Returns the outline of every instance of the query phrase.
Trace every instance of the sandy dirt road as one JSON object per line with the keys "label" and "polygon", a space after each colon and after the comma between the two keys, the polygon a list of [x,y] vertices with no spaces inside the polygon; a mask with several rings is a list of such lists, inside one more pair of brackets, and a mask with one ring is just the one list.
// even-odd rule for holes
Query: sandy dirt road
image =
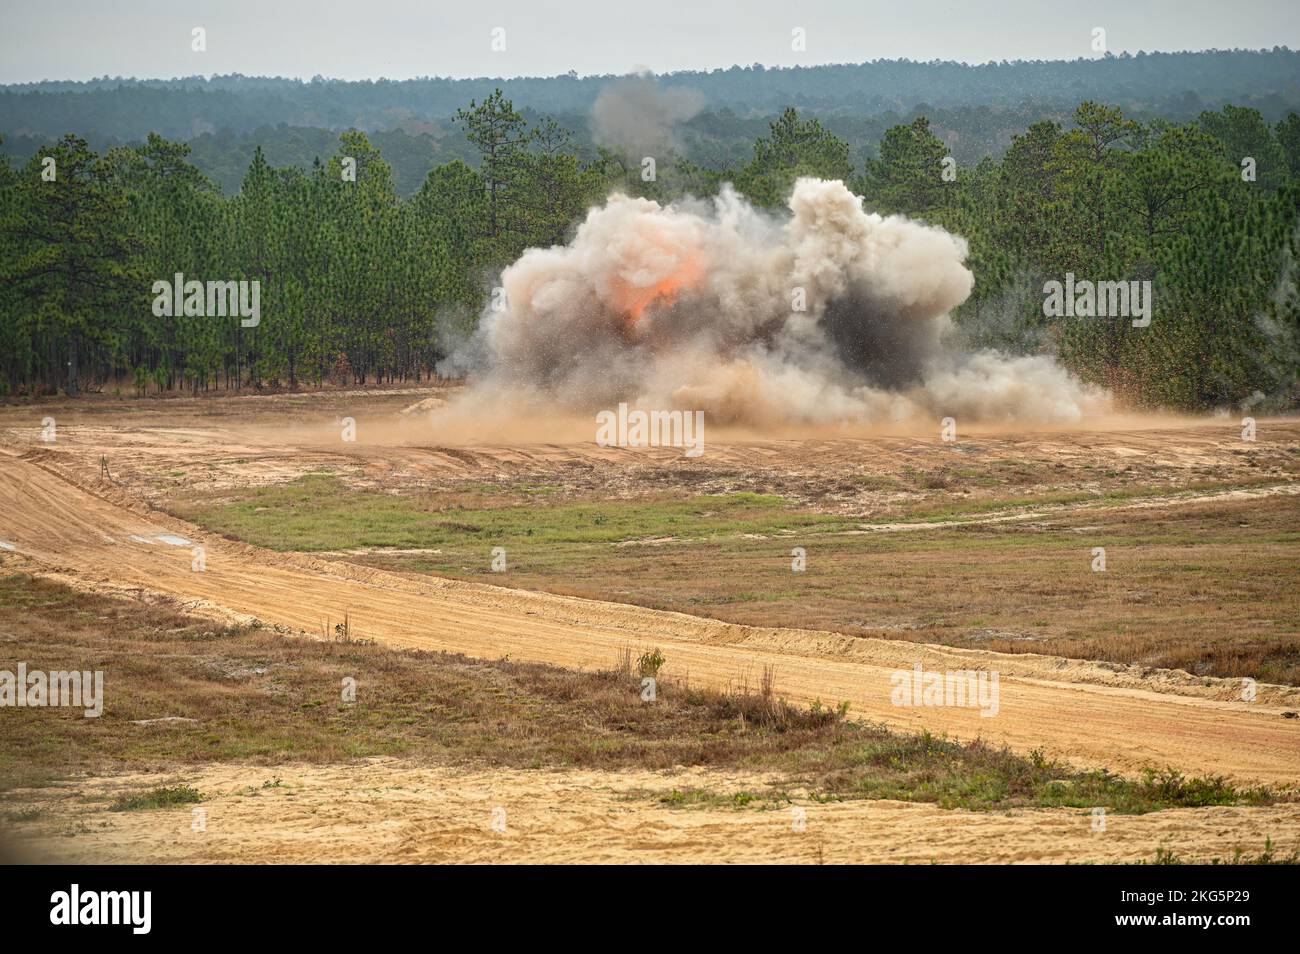
{"label": "sandy dirt road", "polygon": [[980,812],[942,809],[929,804],[881,800],[821,804],[794,794],[792,805],[761,809],[724,806],[675,809],[656,800],[675,787],[694,786],[725,794],[756,789],[762,778],[688,769],[670,777],[652,772],[494,771],[421,766],[397,760],[371,760],[347,765],[261,767],[237,765],[208,766],[184,774],[183,779],[204,793],[204,831],[194,831],[191,807],[136,813],[109,812],[106,807],[118,796],[176,780],[179,776],[131,775],[71,782],[30,793],[23,803],[41,810],[47,821],[25,828],[12,850],[52,861],[91,863],[496,863],[680,863],[693,860],[745,864],[1151,862],[1161,847],[1186,859],[1231,859],[1238,849],[1250,857],[1262,851],[1267,838],[1284,854],[1300,844],[1300,807],[1177,809],[1141,815],[1107,815],[1102,828],[1087,809]]}
{"label": "sandy dirt road", "polygon": [[[84,484],[97,479],[104,456],[114,477],[157,506],[178,489],[206,492],[290,482],[310,472],[329,471],[350,487],[398,491],[463,490],[465,484],[547,484],[559,493],[621,499],[666,493],[723,494],[744,491],[774,493],[813,511],[873,515],[898,491],[877,484],[918,468],[928,473],[998,463],[997,478],[1027,492],[1040,482],[1059,490],[1125,489],[1134,485],[1184,491],[1201,481],[1297,481],[1300,477],[1300,419],[1263,420],[1257,442],[1243,443],[1236,423],[1172,418],[1127,418],[1090,422],[1089,429],[963,431],[959,444],[942,445],[932,431],[905,433],[728,434],[711,430],[708,454],[692,460],[676,449],[598,447],[588,420],[501,421],[459,432],[414,409],[441,397],[412,402],[418,394],[441,394],[448,389],[252,396],[215,400],[52,402],[38,409],[15,405],[0,407],[0,447],[54,454],[62,470]],[[357,441],[341,442],[338,422],[346,416],[356,420]],[[47,416],[58,422],[57,445],[43,443],[41,421]]]}
{"label": "sandy dirt road", "polygon": [[[543,662],[572,667],[609,667],[622,647],[660,647],[668,660],[664,674],[720,687],[759,683],[764,666],[774,667],[777,691],[796,701],[849,702],[853,715],[896,727],[1004,742],[1022,752],[1038,748],[1076,763],[1132,772],[1150,766],[1273,783],[1300,783],[1300,719],[1284,717],[1300,703],[1296,688],[1262,686],[1255,702],[1242,703],[1237,682],[1032,655],[1013,656],[919,644],[854,638],[827,632],[748,627],[625,605],[381,571],[330,560],[267,551],[221,539],[118,496],[111,484],[84,489],[30,460],[0,451],[0,543],[39,569],[84,585],[159,593],[187,604],[254,616],[266,623],[315,634],[349,614],[354,634],[394,645]],[[998,714],[988,718],[972,707],[903,708],[891,704],[891,674],[920,664],[926,670],[982,669],[1000,672]],[[205,547],[206,571],[192,571],[192,547]]]}

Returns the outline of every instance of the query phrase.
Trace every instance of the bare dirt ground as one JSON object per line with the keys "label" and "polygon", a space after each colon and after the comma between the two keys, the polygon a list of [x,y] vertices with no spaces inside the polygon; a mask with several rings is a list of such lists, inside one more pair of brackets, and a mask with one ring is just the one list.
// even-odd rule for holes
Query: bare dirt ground
{"label": "bare dirt ground", "polygon": [[[1077,764],[1135,772],[1151,766],[1287,786],[1300,779],[1300,692],[1294,687],[1262,685],[1254,702],[1242,702],[1240,681],[1030,654],[1008,655],[807,630],[737,625],[633,606],[380,570],[316,556],[272,552],[222,538],[149,508],[172,487],[286,481],[324,464],[367,486],[545,474],[580,489],[633,494],[653,475],[657,486],[711,493],[764,486],[834,508],[870,505],[872,493],[844,475],[898,470],[928,453],[917,436],[829,437],[810,440],[715,440],[708,471],[694,471],[672,451],[637,452],[564,442],[527,444],[431,443],[417,413],[401,415],[420,395],[392,392],[381,395],[153,402],[4,409],[0,414],[0,543],[6,562],[84,587],[170,600],[228,618],[256,617],[269,625],[318,634],[349,615],[354,630],[384,643],[592,668],[609,665],[624,647],[663,649],[669,674],[712,686],[756,685],[765,666],[773,666],[780,691],[795,701],[849,702],[853,715],[897,727],[1007,743],[1019,752],[1041,749]],[[963,816],[923,806],[873,802],[810,808],[827,833],[819,848],[790,836],[788,818],[629,807],[617,792],[666,784],[634,773],[599,780],[531,773],[478,777],[388,764],[294,770],[302,784],[256,799],[224,798],[212,808],[232,825],[194,848],[186,811],[166,815],[176,832],[147,819],[121,818],[79,840],[99,859],[287,860],[286,853],[357,852],[344,860],[683,860],[682,847],[710,860],[1078,860],[1091,835],[1077,813],[1047,812]],[[1016,455],[1029,468],[1106,466],[1095,481],[1140,479],[1169,486],[1174,507],[1180,490],[1202,478],[1246,471],[1277,493],[1293,494],[1300,422],[1272,422],[1274,441],[1244,448],[1231,423],[1176,422],[1048,434],[972,435],[962,452]],[[1204,857],[1228,844],[1294,837],[1300,830],[1294,807],[1159,812],[1117,822],[1134,840],[1083,853],[1097,860],[1135,860],[1164,837]],[[903,709],[890,704],[891,674],[919,664],[927,670],[982,669],[1001,673],[1000,709],[995,718],[957,707]],[[512,793],[511,827],[501,836],[481,817],[497,786]],[[214,768],[208,787],[235,789],[266,769]],[[367,441],[340,445],[336,416],[353,416]],[[971,854],[971,847],[1013,831],[1016,843]],[[57,419],[57,442],[40,442],[42,415]],[[206,548],[206,570],[192,571],[193,545]],[[112,480],[99,476],[102,457],[108,457]]]}
{"label": "bare dirt ground", "polygon": [[[1,539],[51,573],[110,589],[149,590],[197,607],[222,608],[296,631],[316,633],[349,615],[354,631],[389,644],[591,668],[610,664],[622,647],[662,647],[672,674],[710,685],[757,684],[764,665],[775,667],[783,693],[800,702],[849,700],[853,714],[889,725],[1004,741],[1023,752],[1040,746],[1071,761],[1134,770],[1153,765],[1276,783],[1300,782],[1300,721],[1282,715],[1300,704],[1300,689],[1263,685],[1254,703],[1240,701],[1240,683],[1169,672],[1145,675],[1106,665],[1026,654],[1012,657],[979,651],[841,636],[833,633],[739,626],[642,608],[442,579],[424,579],[296,554],[274,553],[215,537],[173,518],[134,510],[67,481],[39,464],[0,454]],[[996,718],[960,708],[903,709],[890,704],[891,674],[920,663],[926,670],[995,669],[1001,674],[1001,701]],[[194,544],[205,547],[205,572],[192,571]]]}
{"label": "bare dirt ground", "polygon": [[90,863],[253,863],[581,863],[614,864],[680,863],[691,860],[751,864],[941,863],[976,864],[1077,862],[1114,863],[1152,862],[1158,848],[1189,858],[1230,860],[1239,848],[1258,853],[1267,839],[1287,850],[1300,842],[1300,806],[1186,809],[1106,817],[1104,830],[1095,830],[1090,812],[1042,809],[987,812],[942,809],[933,805],[886,800],[821,803],[796,797],[792,806],[762,810],[733,807],[676,809],[646,801],[647,796],[694,784],[732,793],[756,784],[754,777],[697,770],[674,772],[484,771],[416,766],[399,760],[379,759],[356,764],[323,766],[214,766],[184,775],[206,794],[201,832],[189,806],[144,813],[110,813],[104,809],[118,794],[176,779],[157,775],[118,776],[41,790],[28,803],[58,815],[61,826],[39,840],[48,860]]}
{"label": "bare dirt ground", "polygon": [[[945,478],[970,462],[993,463],[997,483],[1028,492],[1043,488],[1093,490],[1154,486],[1173,494],[1203,482],[1231,480],[1275,484],[1300,480],[1300,420],[1261,421],[1257,442],[1242,442],[1237,421],[1118,416],[1068,429],[1015,431],[962,428],[957,444],[940,444],[936,428],[913,424],[878,430],[826,428],[804,433],[772,434],[710,430],[705,456],[688,460],[676,449],[599,447],[594,442],[594,424],[586,419],[464,421],[429,416],[456,391],[452,387],[194,399],[93,399],[0,407],[0,447],[49,452],[62,470],[83,484],[98,481],[104,457],[115,481],[142,499],[158,504],[181,487],[200,492],[289,481],[322,468],[340,475],[348,485],[388,490],[453,488],[463,492],[468,483],[546,482],[562,494],[624,498],[685,492],[707,494],[753,491],[778,494],[818,511],[868,516],[924,495],[877,481],[913,471],[932,477],[932,497],[978,499],[978,492],[945,484]],[[55,420],[57,441],[43,442],[41,420]],[[342,441],[343,420],[355,423],[356,441]]]}

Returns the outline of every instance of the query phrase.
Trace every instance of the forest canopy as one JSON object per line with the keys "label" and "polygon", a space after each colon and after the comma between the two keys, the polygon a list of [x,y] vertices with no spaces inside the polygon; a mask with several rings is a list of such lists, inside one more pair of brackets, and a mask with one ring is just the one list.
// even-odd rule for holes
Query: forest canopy
{"label": "forest canopy", "polygon": [[[230,78],[202,82],[51,84],[0,93],[0,112],[9,130],[31,96],[66,105],[44,117],[40,132],[82,118],[83,133],[62,133],[19,161],[0,155],[0,395],[105,389],[130,392],[317,386],[327,381],[366,383],[427,378],[474,328],[500,272],[526,248],[563,243],[589,207],[617,191],[666,202],[734,187],[755,205],[779,214],[798,176],[843,179],[872,212],[907,215],[965,237],[975,290],[953,317],[965,344],[1017,353],[1051,353],[1086,381],[1106,386],[1132,406],[1192,409],[1295,407],[1300,367],[1300,307],[1295,272],[1300,214],[1300,115],[1276,109],[1296,88],[1276,82],[1278,69],[1295,70],[1295,53],[1265,53],[1166,54],[1051,65],[1062,72],[1036,95],[1053,97],[1105,69],[1135,85],[1118,101],[1086,99],[1054,112],[1010,105],[1028,95],[1040,63],[979,67],[894,63],[844,67],[844,82],[809,87],[817,71],[774,71],[786,85],[764,85],[747,69],[700,74],[714,108],[685,123],[649,181],[636,157],[596,143],[562,111],[582,108],[591,89],[575,77],[536,81],[555,94],[520,109],[503,86],[463,100],[445,119],[460,146],[428,153],[418,184],[401,184],[388,153],[404,154],[425,132],[273,128],[264,147],[256,126],[287,103],[352,103],[329,118],[346,123],[381,101],[434,89],[474,90],[473,82],[337,84]],[[1155,307],[1151,325],[1045,316],[1043,290],[1068,274],[1095,281],[1152,283]],[[233,189],[205,173],[196,156],[220,143],[180,140],[167,112],[199,97],[230,104],[248,95],[244,118],[228,136],[251,151]],[[178,274],[197,279],[259,282],[261,322],[153,312],[151,287]],[[909,78],[967,70],[948,96],[921,79],[911,88],[946,105],[885,121],[846,112],[855,76],[888,76],[872,101],[896,109]],[[953,109],[994,116],[980,95],[1002,104],[1018,123],[1001,148],[965,150],[949,121]],[[1225,72],[1220,88],[1268,79],[1240,102],[1186,111],[1202,101],[1178,65],[1193,62]],[[92,137],[136,133],[112,116],[163,116],[141,141],[95,148]],[[703,157],[694,133],[717,128],[751,134],[744,148],[721,147]],[[723,104],[744,89],[751,110],[765,108],[767,90],[784,90],[784,103],[769,116],[742,118]],[[275,144],[293,137],[312,156],[306,167]],[[1162,95],[1179,104],[1179,115],[1151,115],[1146,108]],[[846,126],[874,140],[856,147],[840,131]],[[104,108],[66,106],[79,96]],[[1148,97],[1135,115],[1125,103]],[[435,96],[421,110],[445,109]]]}
{"label": "forest canopy", "polygon": [[[856,64],[785,68],[750,66],[668,74],[657,78],[664,91],[687,90],[702,104],[698,114],[682,123],[679,136],[686,159],[719,170],[745,160],[753,142],[787,105],[818,118],[848,145],[856,163],[872,157],[886,129],[925,115],[959,161],[967,164],[1004,153],[1014,134],[1045,117],[1064,123],[1083,99],[1114,104],[1139,121],[1163,118],[1184,122],[1228,104],[1255,108],[1272,124],[1300,106],[1300,52],[1279,48],[1265,51],[1239,50],[1108,55],[1071,61],[1025,61],[976,64],[882,60]],[[589,160],[596,154],[589,118],[597,98],[621,77],[568,75],[552,77],[346,81],[317,78],[307,80],[233,75],[166,80],[106,78],[84,82],[52,81],[0,86],[0,148],[21,161],[73,130],[97,152],[142,142],[150,132],[192,145],[191,161],[228,194],[235,193],[258,145],[271,164],[310,170],[314,157],[328,155],[339,133],[353,128],[365,132],[390,164],[400,196],[414,195],[431,168],[458,158],[474,166],[478,158],[453,116],[469,100],[481,101],[499,88],[530,121],[552,116],[570,132],[579,151]]]}

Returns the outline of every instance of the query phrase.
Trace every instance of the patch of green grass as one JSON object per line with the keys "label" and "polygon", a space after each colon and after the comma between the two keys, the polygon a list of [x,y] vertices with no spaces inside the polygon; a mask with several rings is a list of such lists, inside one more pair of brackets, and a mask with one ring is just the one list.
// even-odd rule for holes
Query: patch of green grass
{"label": "patch of green grass", "polygon": [[[907,736],[873,726],[851,726],[834,749],[792,752],[778,763],[792,778],[804,783],[812,800],[881,799],[934,803],[945,809],[990,810],[1014,807],[1091,809],[1100,807],[1117,814],[1139,814],[1171,808],[1270,804],[1287,795],[1264,787],[1238,788],[1219,776],[1188,778],[1173,770],[1151,770],[1134,780],[1102,770],[1078,771],[1035,751],[1026,757],[979,741],[963,743],[925,733]],[[761,793],[746,793],[742,801],[732,794],[699,789],[676,790],[657,798],[671,807],[736,805],[771,808],[789,804],[788,782]]]}
{"label": "patch of green grass", "polygon": [[899,490],[905,486],[896,478],[888,475],[868,474],[852,475],[849,480],[853,485],[865,490]]}
{"label": "patch of green grass", "polygon": [[470,544],[510,545],[525,542],[538,545],[610,543],[633,539],[678,536],[697,538],[795,530],[846,529],[854,524],[849,518],[800,512],[778,496],[748,492],[720,495],[703,495],[686,499],[557,503],[549,507],[509,506],[486,508],[430,507],[418,497],[346,489],[335,477],[309,474],[292,483],[256,488],[222,503],[178,507],[184,515],[218,532],[271,549],[309,552],[364,547],[431,549]]}
{"label": "patch of green grass", "polygon": [[768,592],[764,593],[750,592],[739,592],[720,596],[708,601],[714,605],[723,605],[731,603],[764,602],[778,602],[789,597],[788,594],[779,592]]}
{"label": "patch of green grass", "polygon": [[177,805],[197,803],[202,801],[203,796],[193,787],[182,784],[174,786],[155,788],[146,792],[130,796],[124,796],[112,804],[108,810],[117,812],[149,810],[167,808]]}
{"label": "patch of green grass", "polygon": [[33,806],[28,808],[6,813],[4,816],[5,821],[10,824],[33,821],[41,817],[45,814],[45,809],[40,806]]}
{"label": "patch of green grass", "polygon": [[[1263,849],[1260,853],[1252,855],[1239,848],[1235,849],[1233,855],[1228,859],[1214,858],[1207,862],[1212,865],[1300,865],[1300,849],[1293,850],[1288,854],[1279,854],[1273,844],[1271,838],[1267,838]],[[1171,849],[1162,847],[1157,849],[1154,860],[1138,862],[1141,864],[1162,865],[1206,864],[1200,860],[1188,861]]]}
{"label": "patch of green grass", "polygon": [[[780,497],[686,498],[678,505],[694,508],[691,533],[642,524],[623,541],[608,542],[649,500],[608,503],[573,541],[546,527],[557,512],[571,516],[581,508],[520,508],[519,496],[495,512],[518,521],[524,536],[501,542],[461,532],[456,542],[413,554],[378,551],[349,558],[372,567],[480,581],[697,614],[741,624],[806,628],[968,645],[1002,652],[1033,652],[1186,670],[1194,674],[1300,684],[1300,622],[1291,610],[1296,546],[1295,499],[1281,496],[1118,511],[1087,502],[1079,513],[1063,512],[1035,519],[956,526],[929,526],[916,532],[861,531],[861,517],[851,519],[852,531],[837,534],[836,519],[798,530],[704,536],[701,529],[735,520],[732,531],[771,525],[787,510]],[[454,495],[426,499],[411,520],[443,520],[472,512],[452,509],[433,511],[431,500],[454,501]],[[493,574],[490,547],[503,544],[508,550],[508,574]],[[1091,573],[1091,546],[1108,547],[1109,573]],[[807,547],[808,572],[791,573],[791,547]],[[952,607],[952,592],[969,593],[960,611]],[[258,530],[259,541],[274,543],[273,530]],[[492,508],[496,501],[475,500],[475,509]]]}
{"label": "patch of green grass", "polygon": [[[1194,482],[1176,489],[1157,484],[1112,489],[1103,492],[1085,491],[1063,491],[1047,492],[1033,496],[999,497],[969,501],[949,502],[937,505],[921,505],[910,508],[905,516],[869,521],[873,523],[910,522],[936,522],[967,516],[982,516],[1042,507],[1060,507],[1078,503],[1113,504],[1153,497],[1172,495],[1187,495],[1252,487],[1276,483],[1276,480],[1216,482]],[[937,475],[923,475],[918,479],[922,486],[932,489],[946,489],[953,485],[951,477],[963,472],[954,471]],[[1000,483],[993,479],[991,486]]]}
{"label": "patch of green grass", "polygon": [[657,797],[660,803],[673,808],[706,807],[714,808],[725,807],[740,809],[754,807],[773,807],[773,801],[789,802],[789,798],[783,794],[775,795],[771,794],[765,795],[743,791],[728,793],[720,793],[698,788],[673,789],[673,790]]}

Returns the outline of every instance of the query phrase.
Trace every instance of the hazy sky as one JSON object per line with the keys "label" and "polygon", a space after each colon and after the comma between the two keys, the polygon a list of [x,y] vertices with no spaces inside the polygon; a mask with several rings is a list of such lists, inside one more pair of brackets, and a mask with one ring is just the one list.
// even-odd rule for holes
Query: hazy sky
{"label": "hazy sky", "polygon": [[[164,77],[223,73],[344,78],[550,75],[574,70],[579,74],[712,68],[760,62],[768,66],[860,61],[877,58],[950,59],[966,61],[1091,56],[1092,28],[1104,27],[1109,51],[1300,47],[1300,20],[1294,0],[1257,0],[1247,3],[1212,0],[1008,0],[986,3],[952,0],[556,0],[226,0],[0,0],[0,83],[113,76]],[[207,52],[191,50],[191,29],[206,29]],[[506,51],[494,52],[490,46],[494,27],[505,28]],[[806,30],[806,52],[791,50],[791,30]]]}

